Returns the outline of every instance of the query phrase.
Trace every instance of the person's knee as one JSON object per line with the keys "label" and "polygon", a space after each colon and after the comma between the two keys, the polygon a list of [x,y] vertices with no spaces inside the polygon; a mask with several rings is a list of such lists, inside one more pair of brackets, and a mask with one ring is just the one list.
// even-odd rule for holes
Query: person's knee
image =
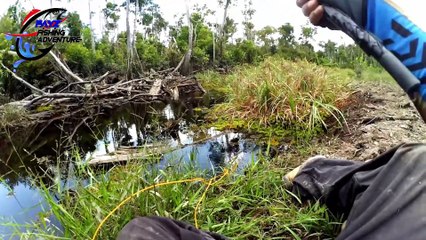
{"label": "person's knee", "polygon": [[425,164],[426,164],[426,144],[422,143],[409,143],[401,146],[398,150],[398,152],[400,156],[402,161],[407,162],[421,162]]}
{"label": "person's knee", "polygon": [[162,229],[158,227],[158,220],[153,217],[137,217],[128,222],[118,235],[117,240],[134,239],[142,240],[145,239],[151,239],[148,237],[153,236],[161,236],[162,234],[160,230]]}

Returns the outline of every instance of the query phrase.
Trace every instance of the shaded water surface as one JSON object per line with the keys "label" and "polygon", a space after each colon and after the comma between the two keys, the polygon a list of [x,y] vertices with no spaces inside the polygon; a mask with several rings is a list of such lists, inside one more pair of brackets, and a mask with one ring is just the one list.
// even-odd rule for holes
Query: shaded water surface
{"label": "shaded water surface", "polygon": [[[23,228],[19,226],[15,227],[10,224],[22,224],[32,221],[39,221],[42,217],[38,212],[49,207],[44,203],[39,189],[34,185],[33,176],[40,176],[47,185],[59,183],[66,188],[72,188],[72,183],[77,180],[75,176],[73,164],[77,156],[81,156],[82,161],[86,161],[93,157],[108,154],[123,148],[130,148],[160,144],[176,150],[167,153],[161,156],[160,162],[153,163],[153,168],[165,168],[172,164],[183,164],[190,162],[202,169],[214,172],[220,171],[221,167],[236,159],[240,162],[239,169],[242,169],[256,159],[259,148],[254,142],[239,133],[224,133],[217,131],[213,128],[207,129],[199,127],[203,120],[203,114],[199,107],[206,106],[205,100],[149,104],[127,105],[115,110],[105,111],[102,115],[78,121],[65,121],[54,123],[49,126],[39,126],[5,135],[0,138],[0,221],[0,237],[8,238],[12,232]],[[49,219],[54,223],[55,219]]]}

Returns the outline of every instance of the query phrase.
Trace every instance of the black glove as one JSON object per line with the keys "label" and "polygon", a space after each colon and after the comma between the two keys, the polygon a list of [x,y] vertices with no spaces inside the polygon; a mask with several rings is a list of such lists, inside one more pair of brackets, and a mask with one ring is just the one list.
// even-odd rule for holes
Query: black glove
{"label": "black glove", "polygon": [[[335,8],[339,10],[348,16],[359,26],[363,28],[366,26],[367,18],[366,20],[367,14],[367,6],[368,0],[319,0],[320,4],[329,6]],[[337,29],[330,23],[325,19],[323,17],[319,25],[323,27],[327,27],[334,30]]]}

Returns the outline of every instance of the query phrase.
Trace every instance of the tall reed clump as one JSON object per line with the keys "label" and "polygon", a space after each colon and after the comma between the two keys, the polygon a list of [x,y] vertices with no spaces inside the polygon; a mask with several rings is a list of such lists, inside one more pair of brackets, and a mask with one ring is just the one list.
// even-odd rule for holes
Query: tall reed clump
{"label": "tall reed clump", "polygon": [[[275,125],[290,127],[297,127],[304,130],[313,130],[318,127],[326,127],[326,119],[330,117],[335,118],[338,123],[342,123],[343,115],[341,111],[349,95],[347,85],[349,78],[348,74],[341,74],[342,69],[322,67],[305,61],[292,62],[272,56],[257,66],[247,66],[236,69],[232,74],[221,77],[209,74],[200,78],[208,86],[221,86],[221,91],[227,94],[227,101],[215,107],[212,115],[224,119],[243,120],[247,122],[268,126]],[[214,77],[208,81],[207,77]],[[226,87],[227,91],[222,90]]]}

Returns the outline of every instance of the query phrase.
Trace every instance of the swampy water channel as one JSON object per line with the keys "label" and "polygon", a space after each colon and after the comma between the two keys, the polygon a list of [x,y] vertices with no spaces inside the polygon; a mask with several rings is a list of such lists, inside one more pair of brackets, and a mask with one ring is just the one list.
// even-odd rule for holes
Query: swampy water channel
{"label": "swampy water channel", "polygon": [[[192,99],[175,102],[129,105],[108,111],[93,119],[84,119],[80,121],[54,123],[47,126],[38,126],[7,134],[0,138],[0,238],[9,236],[12,232],[24,229],[22,225],[28,222],[35,221],[42,217],[40,212],[49,208],[43,200],[42,194],[36,183],[41,179],[48,186],[58,186],[62,189],[71,189],[76,181],[85,181],[84,177],[76,176],[76,163],[85,164],[97,157],[111,155],[118,151],[133,151],[140,148],[148,149],[158,145],[169,150],[158,155],[157,160],[140,158],[136,164],[150,164],[154,168],[165,168],[175,164],[185,164],[190,163],[203,170],[214,173],[218,171],[232,159],[238,159],[240,170],[256,160],[261,148],[255,141],[244,134],[232,132],[221,132],[209,127],[203,127],[204,108],[212,105],[211,99]],[[93,166],[104,170],[110,168],[111,164]],[[49,219],[55,225],[55,219]]]}

